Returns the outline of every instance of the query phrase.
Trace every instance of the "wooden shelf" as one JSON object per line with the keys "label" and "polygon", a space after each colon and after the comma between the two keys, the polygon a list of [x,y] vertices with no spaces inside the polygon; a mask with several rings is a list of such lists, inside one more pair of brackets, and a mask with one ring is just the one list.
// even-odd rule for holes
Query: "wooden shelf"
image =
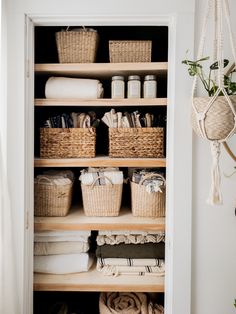
{"label": "wooden shelf", "polygon": [[136,74],[140,75],[153,74],[162,74],[162,75],[167,73],[168,66],[168,62],[148,62],[146,63],[90,63],[84,64],[80,63],[58,64],[60,63],[42,64],[35,64],[35,72],[38,74],[60,75],[77,76],[83,77],[104,78],[109,78],[113,75],[125,75]]}
{"label": "wooden shelf", "polygon": [[34,228],[36,231],[49,230],[129,230],[152,231],[165,231],[165,217],[158,218],[140,217],[134,217],[131,212],[132,209],[122,208],[118,217],[93,217],[85,216],[82,206],[77,206],[72,209],[67,216],[63,217],[35,217],[34,222]]}
{"label": "wooden shelf", "polygon": [[105,276],[96,270],[95,265],[90,271],[82,273],[70,274],[63,275],[43,274],[34,274],[34,291],[118,291],[147,292],[164,292],[164,277],[140,276],[116,276],[118,277]]}
{"label": "wooden shelf", "polygon": [[55,107],[70,106],[92,106],[105,107],[110,106],[114,107],[119,106],[166,106],[167,104],[167,98],[162,98],[146,99],[142,98],[140,99],[35,99],[35,106],[40,107],[57,106]]}
{"label": "wooden shelf", "polygon": [[77,158],[57,159],[35,158],[34,166],[37,167],[111,167],[166,167],[166,159],[162,158],[156,159],[158,158],[110,158],[106,156],[90,158]]}

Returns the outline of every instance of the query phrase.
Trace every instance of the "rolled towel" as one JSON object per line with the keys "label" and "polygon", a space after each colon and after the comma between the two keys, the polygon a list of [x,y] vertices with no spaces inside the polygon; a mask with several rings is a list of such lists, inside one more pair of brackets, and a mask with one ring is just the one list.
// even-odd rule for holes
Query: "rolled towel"
{"label": "rolled towel", "polygon": [[100,314],[114,314],[118,313],[123,314],[148,314],[148,310],[147,297],[144,293],[139,293],[117,292],[109,292],[107,293],[102,293],[100,294],[99,303],[99,310]]}
{"label": "rolled towel", "polygon": [[79,254],[58,255],[38,256],[34,256],[34,272],[44,273],[59,274],[65,274],[83,272],[88,271],[91,266],[93,262],[93,260],[89,255],[88,253],[81,253]]}
{"label": "rolled towel", "polygon": [[67,241],[69,242],[35,242],[34,245],[34,255],[47,255],[68,254],[73,254],[84,253],[88,251],[89,249],[89,243],[87,242],[75,241],[77,242],[71,242]]}
{"label": "rolled towel", "polygon": [[102,85],[99,80],[91,79],[72,78],[62,77],[50,77],[46,83],[45,90],[45,94],[46,98],[59,98],[70,99],[77,98],[90,99],[94,99],[101,98],[103,94],[103,89]]}

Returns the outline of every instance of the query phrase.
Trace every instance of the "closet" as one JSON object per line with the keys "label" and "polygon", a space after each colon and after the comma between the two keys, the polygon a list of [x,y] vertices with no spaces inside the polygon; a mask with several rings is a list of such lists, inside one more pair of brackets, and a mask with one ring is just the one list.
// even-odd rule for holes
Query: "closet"
{"label": "closet", "polygon": [[[165,173],[168,163],[166,159],[166,131],[168,122],[167,109],[168,36],[168,27],[164,26],[92,26],[101,35],[95,63],[73,64],[59,64],[56,46],[55,35],[63,27],[47,26],[35,26],[35,77],[34,100],[35,110],[34,171],[36,175],[46,169],[69,169],[78,174],[81,169],[88,167],[118,167],[127,172],[128,168],[158,168]],[[165,129],[164,158],[108,158],[108,140],[105,128],[102,124],[97,135],[96,154],[95,158],[84,158],[48,159],[39,157],[39,128],[46,116],[56,113],[77,111],[82,112],[92,110],[101,118],[106,111],[110,111],[113,108],[124,111],[143,110],[160,116],[161,126]],[[105,276],[97,271],[95,266],[87,272],[74,274],[60,275],[34,273],[34,290],[36,295],[45,292],[77,292],[86,293],[108,291],[120,291],[165,293],[165,277],[137,276]],[[68,215],[64,217],[34,217],[34,231],[56,230],[60,231],[69,230],[128,230],[153,231],[165,231],[165,218],[135,217],[131,214],[129,188],[125,187],[126,194],[122,201],[122,207],[118,217],[89,217],[84,214],[82,206],[75,201]],[[104,88],[104,97],[99,99],[45,99],[45,83],[50,76],[61,76],[100,79]],[[144,75],[157,75],[157,98],[121,99],[111,99],[111,77],[115,75],[125,76],[126,80],[129,75],[140,75],[143,81]],[[110,40],[152,40],[152,61],[137,63],[109,63],[108,42]],[[75,192],[80,200],[81,192],[75,187]],[[165,214],[168,215],[168,207]]]}

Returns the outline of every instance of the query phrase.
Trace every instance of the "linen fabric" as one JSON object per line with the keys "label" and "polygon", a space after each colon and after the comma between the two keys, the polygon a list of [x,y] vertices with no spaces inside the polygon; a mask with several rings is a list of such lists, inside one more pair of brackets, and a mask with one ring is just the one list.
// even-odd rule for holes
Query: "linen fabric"
{"label": "linen fabric", "polygon": [[89,249],[89,242],[74,241],[70,242],[69,241],[65,242],[64,241],[62,242],[35,242],[34,245],[34,255],[47,255],[68,254],[86,253]]}
{"label": "linen fabric", "polygon": [[129,244],[135,244],[154,243],[165,242],[165,235],[162,233],[159,234],[150,234],[146,235],[136,234],[124,235],[126,234],[120,235],[98,235],[96,239],[98,245],[100,246],[106,244],[113,245],[122,243]]}
{"label": "linen fabric", "polygon": [[80,241],[83,242],[88,242],[88,239],[91,234],[91,231],[79,231],[75,230],[77,231],[45,231],[35,232],[34,237],[34,242],[63,242],[67,241],[71,242],[75,241],[76,242]]}
{"label": "linen fabric", "polygon": [[107,236],[112,235],[143,235],[143,236],[156,234],[163,235],[164,237],[165,233],[164,232],[156,231],[149,231],[131,230],[99,230],[98,235],[103,235]]}

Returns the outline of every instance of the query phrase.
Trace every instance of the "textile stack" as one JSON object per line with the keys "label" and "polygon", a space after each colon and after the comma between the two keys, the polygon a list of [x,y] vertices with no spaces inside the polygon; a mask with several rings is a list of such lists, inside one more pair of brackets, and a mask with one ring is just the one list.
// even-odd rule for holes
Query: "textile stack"
{"label": "textile stack", "polygon": [[62,274],[82,272],[88,271],[91,266],[93,262],[93,258],[88,254],[89,246],[89,238],[92,232],[88,231],[42,231],[40,232],[36,232],[34,236],[34,271],[42,273]]}

